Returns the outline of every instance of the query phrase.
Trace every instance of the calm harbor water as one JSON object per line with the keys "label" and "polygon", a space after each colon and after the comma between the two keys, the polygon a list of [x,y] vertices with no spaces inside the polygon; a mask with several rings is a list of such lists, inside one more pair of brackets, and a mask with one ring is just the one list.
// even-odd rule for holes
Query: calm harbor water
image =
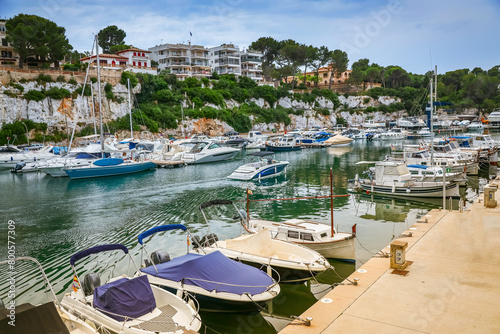
{"label": "calm harbor water", "polygon": [[[246,187],[253,189],[252,199],[329,195],[329,168],[333,169],[334,194],[350,194],[348,183],[356,174],[355,162],[364,160],[371,161],[383,159],[389,152],[389,141],[360,142],[344,147],[277,153],[276,158],[290,162],[286,175],[253,183],[234,181],[225,178],[244,160],[244,152],[232,161],[214,164],[189,166],[181,169],[163,169],[130,176],[83,180],[58,179],[36,173],[23,175],[12,174],[4,170],[0,172],[0,209],[2,220],[0,227],[0,259],[7,259],[7,220],[15,221],[15,250],[17,256],[32,256],[41,262],[59,298],[70,289],[72,278],[69,261],[71,255],[84,249],[106,243],[121,243],[127,246],[138,263],[140,258],[137,237],[140,233],[152,227],[165,224],[181,223],[200,236],[207,233],[207,228],[198,208],[201,203],[215,199],[232,199],[241,208],[245,208]],[[329,285],[340,282],[422,216],[430,209],[442,206],[441,199],[421,201],[375,197],[364,194],[353,194],[348,197],[334,199],[334,220],[341,230],[349,231],[353,224],[357,224],[356,265],[334,262],[335,270],[320,275],[317,281],[294,285],[282,285],[282,292],[265,311],[251,315],[202,313],[203,332],[212,333],[275,333],[290,321],[290,316],[299,315],[330,290]],[[328,224],[330,220],[329,198],[312,200],[259,202],[250,203],[250,215],[270,220],[305,218],[317,220]],[[45,298],[43,285],[32,265],[17,266],[18,302],[38,302]],[[82,261],[78,265],[79,272],[90,270],[106,270],[105,275],[133,274],[134,270],[121,254],[105,253],[94,258],[94,262]],[[215,220],[210,228],[222,239],[239,235],[243,231],[238,221],[232,219],[234,211],[216,209],[207,212]],[[185,254],[186,250],[186,238],[184,233],[174,232],[153,238],[147,244],[149,250],[165,249],[173,256]],[[482,169],[479,176],[469,177],[467,189],[463,189],[464,197],[471,202],[496,169]],[[2,299],[6,301],[5,268],[0,268]]]}

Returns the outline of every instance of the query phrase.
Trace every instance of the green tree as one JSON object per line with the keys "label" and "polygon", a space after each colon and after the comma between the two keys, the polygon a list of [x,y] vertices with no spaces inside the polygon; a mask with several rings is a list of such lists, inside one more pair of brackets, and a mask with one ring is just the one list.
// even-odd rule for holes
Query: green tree
{"label": "green tree", "polygon": [[57,68],[59,65],[59,61],[63,59],[68,52],[72,47],[65,35],[65,29],[58,26],[53,22],[44,18],[34,15],[19,14],[6,21],[6,39],[12,45],[14,49],[19,55],[19,67],[22,68],[25,62],[28,57],[33,57],[38,60],[53,62]]}
{"label": "green tree", "polygon": [[125,50],[131,47],[132,46],[124,44],[120,44],[118,45],[113,45],[109,48],[109,52],[113,54],[114,54],[120,51]]}
{"label": "green tree", "polygon": [[126,34],[124,30],[120,29],[115,25],[111,25],[99,31],[98,35],[99,45],[102,49],[102,53],[109,53],[112,46],[123,45]]}
{"label": "green tree", "polygon": [[347,53],[338,49],[334,50],[331,54],[330,61],[329,67],[330,65],[330,76],[329,89],[331,89],[332,81],[332,77],[335,75],[336,78],[340,78],[341,73],[345,72],[347,69],[348,63],[349,61]]}
{"label": "green tree", "polygon": [[248,48],[252,50],[261,51],[263,54],[262,61],[263,59],[262,68],[265,75],[269,77],[271,76],[271,73],[274,67],[274,63],[279,53],[281,46],[280,42],[271,37],[261,37],[256,41],[252,42]]}
{"label": "green tree", "polygon": [[388,66],[385,72],[385,77],[390,88],[395,88],[404,86],[410,83],[410,78],[408,74],[405,70],[398,66]]}
{"label": "green tree", "polygon": [[311,65],[316,73],[315,78],[315,84],[316,88],[318,86],[319,78],[319,69],[327,64],[328,64],[330,57],[331,52],[330,51],[326,46],[321,46],[320,48],[316,49],[316,54],[313,61]]}

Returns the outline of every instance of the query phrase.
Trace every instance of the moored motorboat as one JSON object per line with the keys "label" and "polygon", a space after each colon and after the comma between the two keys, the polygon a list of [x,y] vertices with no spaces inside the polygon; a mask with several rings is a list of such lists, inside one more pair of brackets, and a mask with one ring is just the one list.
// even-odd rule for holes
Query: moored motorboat
{"label": "moored motorboat", "polygon": [[413,178],[408,168],[404,163],[391,161],[369,162],[364,161],[356,163],[357,165],[370,164],[375,164],[375,172],[369,174],[368,178],[360,178],[358,173],[355,179],[355,187],[362,190],[370,193],[397,196],[414,197],[443,197],[443,190],[446,191],[446,197],[460,197],[459,192],[459,183],[455,181],[446,181],[443,187],[443,182],[435,181],[431,182],[419,181]]}
{"label": "moored motorboat", "polygon": [[[81,334],[96,334],[101,332],[97,330],[98,326],[90,322],[80,318],[70,313],[59,303],[52,286],[46,275],[44,270],[40,263],[35,259],[31,257],[20,257],[0,262],[0,265],[8,265],[19,269],[20,265],[18,262],[25,261],[34,262],[40,271],[44,286],[49,292],[45,291],[48,301],[37,305],[26,303],[21,304],[19,300],[13,300],[8,303],[8,308],[0,299],[0,333],[26,333],[35,334],[58,333]],[[16,279],[12,286],[22,286]],[[8,293],[2,293],[3,296],[11,295],[12,290]],[[25,293],[17,290],[17,295],[20,296]],[[12,289],[10,283],[4,286]],[[18,277],[27,277],[24,275],[15,275]],[[49,294],[52,299],[49,299]]]}
{"label": "moored motorboat", "polygon": [[247,312],[258,311],[269,301],[278,295],[280,291],[278,283],[267,274],[259,269],[231,260],[218,251],[207,254],[199,253],[190,253],[171,259],[167,252],[159,251],[149,254],[146,250],[144,239],[158,232],[180,229],[188,232],[188,245],[191,238],[194,248],[199,248],[203,242],[195,237],[191,237],[185,226],[180,224],[173,224],[155,227],[139,235],[138,241],[148,257],[145,262],[147,267],[141,269],[136,275],[147,275],[151,283],[168,289],[180,295],[184,293],[192,294],[200,303],[201,310],[216,312],[220,311],[229,312]]}
{"label": "moored motorboat", "polygon": [[183,161],[188,164],[195,164],[216,162],[228,160],[232,159],[241,150],[237,148],[222,146],[218,143],[214,141],[211,140],[207,141],[202,141],[195,144],[191,150],[177,154],[172,157],[172,161]]}
{"label": "moored motorboat", "polygon": [[89,273],[85,276],[82,287],[75,265],[77,261],[90,255],[108,251],[120,250],[129,256],[129,260],[136,265],[127,248],[119,244],[97,246],[80,252],[71,257],[70,262],[74,275],[74,280],[77,284],[70,293],[66,293],[60,303],[72,313],[89,320],[113,332],[128,334],[135,334],[182,333],[186,330],[198,331],[201,326],[197,313],[188,303],[179,297],[165,290],[150,284],[146,275],[133,278],[125,276],[116,277],[101,285],[100,278],[97,273]]}
{"label": "moored motorboat", "polygon": [[[300,282],[311,278],[318,274],[327,270],[330,266],[329,262],[321,255],[316,251],[300,245],[272,238],[271,233],[268,229],[264,229],[254,234],[245,234],[238,237],[225,240],[219,240],[216,238],[207,244],[194,250],[201,254],[219,251],[227,257],[267,270],[268,274],[275,271],[279,276],[280,282],[287,283]],[[241,214],[234,205],[232,201],[226,200],[213,200],[200,205],[200,209],[206,222],[210,226],[204,210],[212,206],[221,205],[233,205],[239,214]]]}
{"label": "moored motorboat", "polygon": [[259,180],[272,177],[277,176],[286,171],[286,168],[290,162],[286,161],[278,161],[273,159],[274,152],[264,151],[258,152],[247,154],[247,156],[254,157],[256,161],[252,161],[237,168],[232,174],[227,177],[230,179],[241,180],[245,181],[252,180]]}

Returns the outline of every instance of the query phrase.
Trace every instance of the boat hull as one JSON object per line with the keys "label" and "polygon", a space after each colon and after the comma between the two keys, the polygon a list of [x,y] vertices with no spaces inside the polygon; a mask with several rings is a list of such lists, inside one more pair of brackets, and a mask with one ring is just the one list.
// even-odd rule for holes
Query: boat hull
{"label": "boat hull", "polygon": [[274,146],[266,144],[264,150],[267,151],[281,152],[286,151],[291,151],[300,150],[303,148],[299,145],[293,146]]}
{"label": "boat hull", "polygon": [[307,243],[305,242],[293,242],[307,247],[308,247],[314,250],[322,255],[327,258],[333,259],[346,262],[356,262],[355,251],[355,238],[352,236],[339,241],[337,239],[336,241],[316,243],[312,242]]}
{"label": "boat hull", "polygon": [[140,163],[126,164],[110,166],[97,166],[87,167],[69,168],[64,170],[71,179],[78,179],[93,178],[111,176],[116,176],[135,173],[141,172],[157,168],[154,163],[148,161]]}
{"label": "boat hull", "polygon": [[[443,186],[441,185],[436,186],[414,187],[402,187],[380,186],[362,183],[360,185],[363,190],[370,193],[396,196],[413,197],[443,197]],[[446,185],[446,197],[453,197],[457,198],[460,197],[459,190],[459,184],[457,182]]]}
{"label": "boat hull", "polygon": [[187,164],[193,164],[210,163],[228,160],[232,159],[239,151],[240,150],[235,150],[237,151],[226,152],[212,155],[208,155],[202,156],[190,153],[186,153],[182,156],[182,160]]}

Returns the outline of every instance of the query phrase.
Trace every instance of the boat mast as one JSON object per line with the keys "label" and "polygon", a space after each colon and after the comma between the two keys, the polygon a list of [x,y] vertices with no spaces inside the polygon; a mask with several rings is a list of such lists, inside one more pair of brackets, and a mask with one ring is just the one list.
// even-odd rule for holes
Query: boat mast
{"label": "boat mast", "polygon": [[130,125],[131,137],[133,141],[133,126],[132,122],[131,105],[131,97],[130,82],[130,78],[127,78],[128,94],[129,92],[128,101],[129,111],[130,121]]}
{"label": "boat mast", "polygon": [[433,123],[433,111],[434,107],[433,98],[433,81],[431,76],[430,85],[430,124],[431,130],[430,128],[431,134],[431,166],[435,165],[434,164],[434,155],[433,144],[434,140]]}
{"label": "boat mast", "polygon": [[98,35],[95,36],[96,50],[97,71],[98,89],[99,113],[100,125],[100,132],[101,148],[102,154],[104,151],[104,138],[103,134],[102,115],[102,109],[101,90],[100,73],[100,69],[99,50],[98,39]]}
{"label": "boat mast", "polygon": [[331,167],[330,169],[330,199],[331,209],[330,207],[331,213],[331,235],[333,238],[334,234],[334,225],[333,206],[333,172]]}

